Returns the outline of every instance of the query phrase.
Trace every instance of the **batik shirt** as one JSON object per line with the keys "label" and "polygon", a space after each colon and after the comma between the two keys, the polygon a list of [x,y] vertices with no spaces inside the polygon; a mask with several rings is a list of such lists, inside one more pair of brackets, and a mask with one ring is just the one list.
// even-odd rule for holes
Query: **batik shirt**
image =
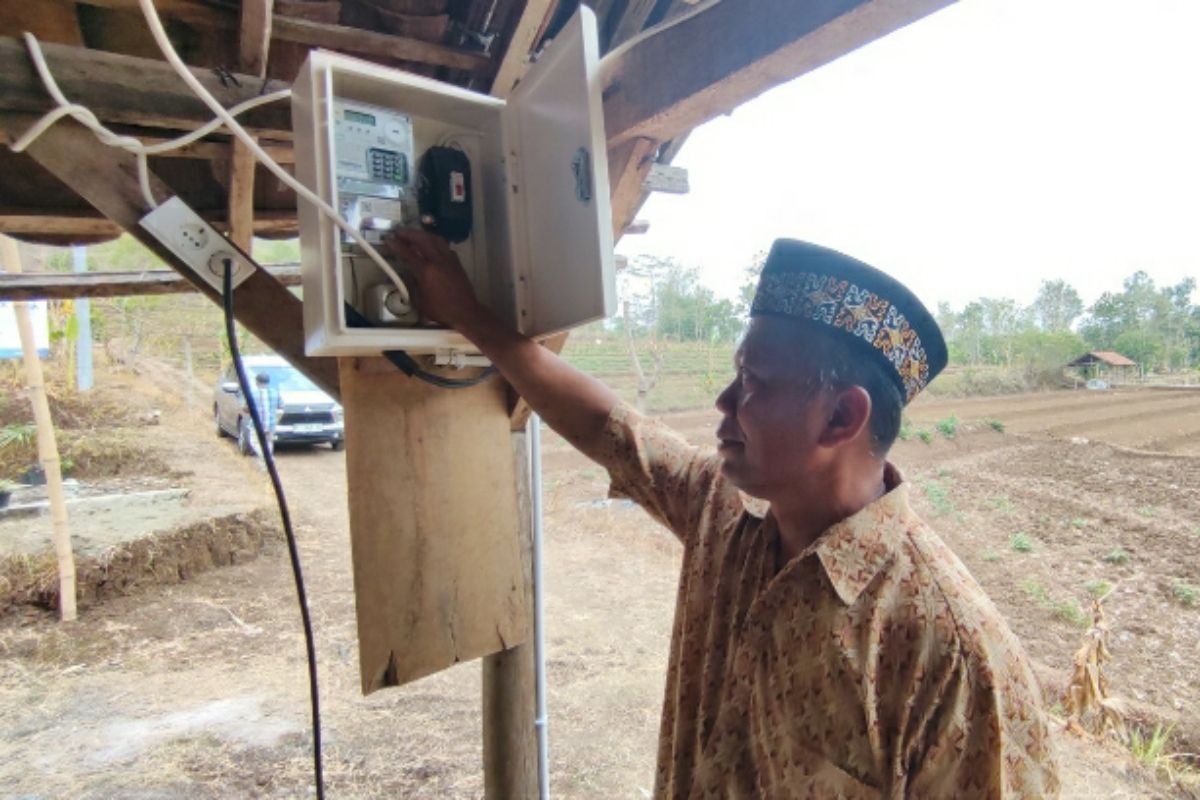
{"label": "batik shirt", "polygon": [[679,537],[684,546],[661,726],[655,798],[1039,798],[1055,795],[1058,786],[1039,689],[1021,645],[961,562],[910,509],[907,486],[892,466],[885,468],[885,495],[827,530],[808,549],[782,565],[779,531],[771,516],[750,513],[737,490],[721,476],[719,458],[702,454],[661,425],[618,405],[605,428],[601,459],[611,475],[613,495],[632,498]]}

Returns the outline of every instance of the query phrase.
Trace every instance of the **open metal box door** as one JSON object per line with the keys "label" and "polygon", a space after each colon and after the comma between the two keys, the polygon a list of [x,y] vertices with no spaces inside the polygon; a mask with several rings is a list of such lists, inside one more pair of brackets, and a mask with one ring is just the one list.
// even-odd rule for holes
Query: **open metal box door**
{"label": "open metal box door", "polygon": [[612,224],[599,66],[599,51],[595,15],[583,5],[510,96],[505,112],[514,207],[512,216],[518,327],[529,336],[545,335],[612,315],[616,309]]}

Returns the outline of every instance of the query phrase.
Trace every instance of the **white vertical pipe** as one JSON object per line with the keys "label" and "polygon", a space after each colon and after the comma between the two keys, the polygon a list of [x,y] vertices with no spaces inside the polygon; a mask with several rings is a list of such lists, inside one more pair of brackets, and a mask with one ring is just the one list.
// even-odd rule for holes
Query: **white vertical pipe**
{"label": "white vertical pipe", "polygon": [[[76,388],[80,391],[90,390],[93,385],[93,365],[90,302],[87,298],[77,298],[74,304],[77,326],[77,334],[75,343],[77,375],[76,380]],[[87,272],[87,249],[82,246],[74,246],[72,250],[73,260],[73,271],[78,273]]]}
{"label": "white vertical pipe", "polygon": [[544,623],[543,538],[543,506],[540,437],[540,417],[532,415],[530,422],[531,507],[533,519],[533,546],[532,561],[534,600],[534,632],[536,729],[540,800],[547,800],[550,796],[549,783],[548,728]]}

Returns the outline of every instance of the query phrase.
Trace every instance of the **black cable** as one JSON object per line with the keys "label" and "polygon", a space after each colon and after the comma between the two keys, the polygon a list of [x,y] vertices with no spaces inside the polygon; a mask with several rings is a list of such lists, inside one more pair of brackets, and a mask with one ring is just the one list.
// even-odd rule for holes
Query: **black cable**
{"label": "black cable", "polygon": [[[453,389],[468,388],[481,384],[495,375],[497,371],[494,366],[488,366],[477,376],[467,379],[451,379],[424,370],[413,357],[403,350],[383,351],[382,355],[409,377],[413,377],[440,388]],[[350,304],[345,302],[343,306],[347,325],[351,327],[376,327],[369,319]]]}
{"label": "black cable", "polygon": [[324,791],[319,700],[315,643],[297,545],[285,496],[272,451],[268,445],[265,429],[246,374],[237,342],[235,318],[233,310],[232,285],[233,262],[226,258],[222,285],[226,332],[239,385],[245,399],[260,449],[275,493],[286,538],[300,610],[306,646],[310,692],[315,786],[318,800],[324,800]]}

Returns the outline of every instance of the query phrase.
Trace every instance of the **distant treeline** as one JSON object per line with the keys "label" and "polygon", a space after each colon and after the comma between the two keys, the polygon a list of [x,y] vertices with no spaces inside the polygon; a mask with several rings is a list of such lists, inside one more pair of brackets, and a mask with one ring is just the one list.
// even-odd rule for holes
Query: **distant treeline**
{"label": "distant treeline", "polygon": [[1146,272],[1138,271],[1125,280],[1121,292],[1106,292],[1086,309],[1077,290],[1061,279],[1043,281],[1035,301],[1025,308],[1010,298],[981,298],[957,310],[942,302],[936,315],[948,342],[951,362],[960,365],[1018,367],[1032,374],[1053,374],[1072,359],[1090,350],[1116,351],[1138,363],[1143,373],[1194,369],[1200,362],[1200,307],[1191,302],[1197,281],[1189,277],[1172,286],[1158,287]]}

